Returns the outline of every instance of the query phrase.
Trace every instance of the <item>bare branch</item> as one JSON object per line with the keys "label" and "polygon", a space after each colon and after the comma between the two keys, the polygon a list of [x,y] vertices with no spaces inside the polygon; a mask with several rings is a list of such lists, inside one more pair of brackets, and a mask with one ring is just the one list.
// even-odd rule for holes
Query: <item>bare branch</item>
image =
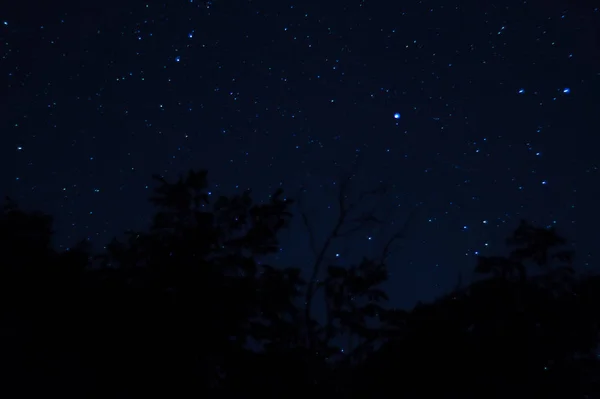
{"label": "bare branch", "polygon": [[316,245],[316,241],[314,232],[311,227],[306,212],[302,211],[301,213],[303,221],[308,233],[309,237],[309,244],[314,255],[317,256],[318,251]]}
{"label": "bare branch", "polygon": [[[348,199],[351,180],[355,177],[355,173],[348,173],[339,180],[337,199],[339,214],[336,222],[330,233],[326,238],[320,250],[317,251],[316,236],[309,222],[307,213],[302,210],[302,219],[309,233],[310,246],[315,256],[315,261],[313,265],[310,277],[307,283],[305,298],[305,320],[307,324],[309,346],[315,343],[312,331],[310,327],[313,298],[318,290],[323,286],[317,283],[326,259],[326,255],[336,237],[337,238],[345,237],[367,227],[371,224],[383,225],[383,221],[375,216],[376,210],[379,208],[376,207],[358,217],[350,218],[350,214],[363,204],[368,197],[382,195],[387,191],[385,186],[381,185],[373,189],[359,193],[357,201],[351,203]],[[395,240],[401,237],[402,233],[397,233],[386,245],[384,249],[383,257],[387,257],[390,248]],[[330,310],[326,299],[328,315]],[[328,317],[328,327],[331,322],[330,317]]]}
{"label": "bare branch", "polygon": [[[381,185],[377,187],[370,190],[363,191],[358,194],[358,199],[351,204],[347,204],[347,200],[343,203],[346,205],[345,209],[347,213],[354,211],[357,207],[364,203],[367,197],[380,195],[385,194],[386,190],[386,186]],[[349,177],[348,176],[346,184],[353,178],[353,175]],[[346,193],[345,201],[349,195]],[[343,188],[347,190],[347,186]],[[370,214],[374,214],[373,210]]]}
{"label": "bare branch", "polygon": [[355,227],[349,228],[343,232],[339,233],[338,237],[346,237],[359,231],[367,228],[370,223],[377,224],[382,224],[383,222],[374,215],[375,210],[364,214],[360,217],[350,220],[348,224],[352,223],[356,223]]}
{"label": "bare branch", "polygon": [[383,248],[380,260],[381,263],[385,262],[389,256],[392,247],[395,242],[400,239],[404,238],[406,233],[410,227],[412,222],[416,216],[417,208],[416,208],[411,211],[408,217],[403,226],[400,230],[390,237],[390,238],[386,243]]}
{"label": "bare branch", "polygon": [[314,230],[310,224],[308,216],[306,211],[305,204],[303,200],[304,196],[302,194],[305,190],[305,185],[302,185],[299,190],[297,197],[296,203],[302,217],[303,223],[306,228],[309,240],[310,249],[313,253],[315,257],[318,256],[318,251],[316,243],[316,236]]}
{"label": "bare branch", "polygon": [[[350,178],[341,179],[338,197],[339,215],[336,223],[330,234],[327,237],[321,249],[316,257],[315,262],[313,266],[311,275],[307,285],[305,299],[305,319],[307,326],[310,324],[312,307],[312,302],[315,292],[315,285],[321,270],[324,258],[330,246],[335,238],[338,237],[340,229],[341,229],[345,222],[348,214],[347,201],[347,191]],[[311,340],[310,334],[309,330],[309,340]]]}
{"label": "bare branch", "polygon": [[359,198],[358,201],[359,203],[369,196],[374,196],[378,195],[385,194],[387,190],[387,186],[381,185],[380,186],[373,189],[372,190],[364,191],[359,194]]}

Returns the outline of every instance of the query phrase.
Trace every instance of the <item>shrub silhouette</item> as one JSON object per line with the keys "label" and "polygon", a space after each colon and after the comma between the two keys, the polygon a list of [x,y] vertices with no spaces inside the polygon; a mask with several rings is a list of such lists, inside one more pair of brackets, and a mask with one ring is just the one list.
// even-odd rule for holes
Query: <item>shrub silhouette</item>
{"label": "shrub silhouette", "polygon": [[[158,209],[148,232],[128,232],[125,242],[114,240],[97,256],[85,240],[65,253],[51,249],[52,218],[39,213],[26,213],[9,200],[0,219],[0,246],[4,257],[0,270],[3,376],[5,397],[27,397],[40,393],[76,397],[139,397],[149,395],[231,397],[253,394],[269,397],[316,394],[343,397],[470,398],[599,397],[597,349],[600,320],[600,278],[592,275],[580,276],[572,269],[573,253],[555,230],[535,227],[523,221],[506,243],[514,249],[508,257],[480,257],[474,270],[481,278],[435,301],[406,311],[389,308],[381,283],[387,279],[386,254],[397,233],[385,245],[383,256],[344,267],[328,262],[324,255],[332,238],[344,237],[343,218],[351,212],[340,191],[340,221],[321,249],[313,245],[316,261],[311,274],[304,280],[299,268],[282,268],[267,263],[268,255],[279,251],[278,234],[290,224],[293,202],[277,190],[266,204],[253,204],[250,192],[209,201],[206,171],[191,171],[173,184],[156,175],[158,186],[151,200]],[[324,320],[314,319],[309,308],[320,290],[327,310]]]}

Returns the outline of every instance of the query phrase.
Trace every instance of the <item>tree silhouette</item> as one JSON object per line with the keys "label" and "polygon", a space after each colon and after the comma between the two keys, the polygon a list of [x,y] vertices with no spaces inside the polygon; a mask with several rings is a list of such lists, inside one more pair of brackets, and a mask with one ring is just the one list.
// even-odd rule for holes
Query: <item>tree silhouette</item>
{"label": "tree silhouette", "polygon": [[[377,206],[365,210],[368,199],[386,196],[386,186],[380,184],[371,189],[359,191],[357,195],[352,196],[351,184],[356,174],[351,172],[341,176],[336,197],[337,209],[337,217],[331,230],[320,246],[317,242],[316,233],[305,208],[301,207],[300,213],[307,232],[314,259],[305,292],[304,315],[307,332],[307,343],[309,347],[322,353],[326,352],[329,358],[342,350],[334,341],[339,341],[340,335],[347,338],[344,359],[349,360],[362,357],[370,351],[378,339],[385,336],[387,329],[381,318],[386,313],[382,303],[388,300],[387,295],[379,288],[388,276],[386,261],[395,242],[403,238],[414,216],[414,211],[410,216],[403,227],[385,240],[380,254],[375,258],[364,257],[358,264],[343,267],[335,264],[330,256],[332,245],[338,240],[347,240],[357,233],[364,233],[367,228],[384,224],[383,219],[376,212]],[[325,325],[320,325],[312,316],[312,309],[317,293],[324,288],[324,301],[326,313]]]}
{"label": "tree silhouette", "polygon": [[[128,285],[137,285],[136,300],[147,308],[149,303],[155,302],[143,321],[136,320],[137,326],[159,322],[160,335],[152,338],[158,340],[167,338],[177,343],[170,353],[152,354],[157,361],[153,368],[158,370],[167,360],[184,368],[174,373],[179,376],[189,369],[205,377],[204,386],[220,387],[227,381],[241,380],[239,360],[250,356],[248,345],[270,348],[279,347],[291,348],[301,339],[298,335],[298,310],[293,303],[303,282],[297,269],[279,269],[258,261],[261,257],[278,251],[277,233],[287,225],[292,214],[287,210],[293,201],[282,199],[282,190],[272,194],[270,204],[253,205],[249,191],[232,197],[219,197],[211,207],[208,199],[206,172],[191,172],[172,184],[155,175],[160,184],[151,200],[159,208],[149,233],[130,232],[128,242],[124,244],[113,241],[103,259],[105,265],[110,264],[127,271]],[[146,331],[153,329],[149,324],[141,330]],[[154,364],[148,358],[144,364]]]}
{"label": "tree silhouette", "polygon": [[[378,393],[385,395],[388,382],[395,381],[395,376],[403,376],[403,389],[409,397],[427,397],[435,395],[443,397],[589,397],[598,392],[597,378],[591,376],[598,370],[596,351],[598,336],[597,302],[591,293],[598,290],[596,278],[575,279],[571,267],[572,251],[561,248],[567,242],[552,229],[534,228],[523,221],[506,243],[517,246],[508,257],[480,257],[475,271],[489,277],[473,283],[465,289],[455,291],[430,304],[421,304],[398,321],[398,325],[405,327],[400,337],[389,341],[357,370],[358,387],[352,388],[357,392],[374,394],[374,386],[381,389]],[[544,273],[527,279],[526,266],[529,262],[543,268]],[[418,377],[426,375],[436,379],[436,385],[424,385]],[[550,259],[558,263],[550,267]]]}
{"label": "tree silhouette", "polygon": [[[346,182],[339,191],[339,220],[319,247],[306,212],[301,212],[316,260],[305,279],[299,268],[284,268],[267,262],[268,256],[279,250],[278,234],[290,224],[293,202],[278,189],[266,204],[254,204],[250,192],[210,200],[206,171],[191,171],[172,184],[155,175],[158,185],[150,201],[158,208],[151,227],[147,232],[129,231],[124,241],[113,239],[102,253],[94,255],[87,240],[62,253],[51,249],[52,217],[35,212],[25,212],[9,199],[0,218],[0,246],[3,256],[0,269],[2,361],[5,398],[53,393],[66,397],[128,398],[153,395],[218,397],[252,395],[283,397],[291,395],[380,396],[462,398],[600,397],[598,349],[600,318],[600,276],[577,274],[573,268],[574,252],[556,230],[532,226],[523,220],[506,242],[512,251],[505,257],[479,257],[475,270],[479,279],[430,303],[406,311],[387,307],[387,294],[379,287],[388,277],[388,254],[394,242],[403,237],[410,222],[383,242],[382,254],[343,267],[327,257],[332,243],[381,220],[371,212],[357,212],[361,198],[383,192],[379,188],[359,194],[357,202],[350,202]],[[312,316],[311,307],[319,291],[325,302],[326,316],[322,321]]]}

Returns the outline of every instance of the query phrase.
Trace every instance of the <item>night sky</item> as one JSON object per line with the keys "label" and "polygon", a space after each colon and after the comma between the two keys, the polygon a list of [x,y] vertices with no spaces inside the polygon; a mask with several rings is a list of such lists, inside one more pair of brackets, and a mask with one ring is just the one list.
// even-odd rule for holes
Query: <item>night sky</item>
{"label": "night sky", "polygon": [[[391,277],[388,286],[394,305],[412,306],[417,299],[430,300],[455,287],[460,271],[467,283],[477,255],[503,254],[505,238],[523,218],[540,225],[554,225],[576,244],[579,267],[594,268],[593,244],[599,241],[597,208],[600,122],[600,10],[589,1],[459,1],[224,1],[172,0],[167,3],[150,1],[64,2],[7,1],[0,8],[0,195],[11,195],[24,209],[38,209],[55,216],[55,246],[62,250],[87,237],[97,250],[127,229],[147,229],[154,209],[147,199],[155,185],[150,175],[157,172],[172,181],[190,169],[208,169],[212,195],[240,193],[250,187],[257,202],[264,201],[280,186],[294,199],[304,186],[304,205],[320,238],[332,228],[336,215],[336,188],[344,171],[353,170],[355,193],[384,181],[391,189],[376,205],[386,216],[386,225],[362,232],[332,248],[331,260],[343,264],[375,250],[412,215],[405,238],[390,256]],[[309,268],[311,256],[301,218],[296,218],[291,230],[283,234],[278,263]]]}

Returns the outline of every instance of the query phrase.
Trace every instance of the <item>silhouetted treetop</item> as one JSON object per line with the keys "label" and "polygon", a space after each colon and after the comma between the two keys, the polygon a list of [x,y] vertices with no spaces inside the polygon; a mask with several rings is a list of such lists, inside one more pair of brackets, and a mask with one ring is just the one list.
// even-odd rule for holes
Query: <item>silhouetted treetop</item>
{"label": "silhouetted treetop", "polygon": [[[0,328],[0,338],[7,344],[1,358],[12,370],[7,379],[29,396],[39,394],[30,390],[39,383],[45,394],[58,392],[57,373],[61,370],[79,390],[77,397],[138,397],[153,394],[178,397],[193,395],[216,397],[315,395],[344,397],[467,398],[599,398],[600,276],[577,274],[573,267],[574,251],[554,228],[535,227],[523,220],[506,242],[511,251],[507,256],[480,256],[475,267],[476,280],[433,301],[405,310],[392,308],[382,286],[389,274],[388,256],[393,243],[405,236],[407,224],[383,241],[381,255],[362,258],[356,263],[341,264],[331,257],[332,243],[381,220],[369,212],[351,217],[360,199],[380,192],[366,190],[355,203],[347,198],[347,180],[343,181],[338,198],[339,216],[329,233],[320,244],[305,211],[300,212],[315,263],[286,268],[268,261],[279,249],[278,235],[291,224],[293,202],[277,189],[266,203],[254,203],[250,190],[230,196],[213,196],[209,191],[207,171],[191,171],[173,183],[154,175],[158,185],[150,199],[157,209],[149,231],[128,231],[125,240],[113,239],[100,254],[92,254],[91,244],[86,239],[67,251],[52,250],[52,217],[39,213],[22,211],[9,199],[0,216]],[[324,317],[312,316],[311,305],[323,300]]]}

